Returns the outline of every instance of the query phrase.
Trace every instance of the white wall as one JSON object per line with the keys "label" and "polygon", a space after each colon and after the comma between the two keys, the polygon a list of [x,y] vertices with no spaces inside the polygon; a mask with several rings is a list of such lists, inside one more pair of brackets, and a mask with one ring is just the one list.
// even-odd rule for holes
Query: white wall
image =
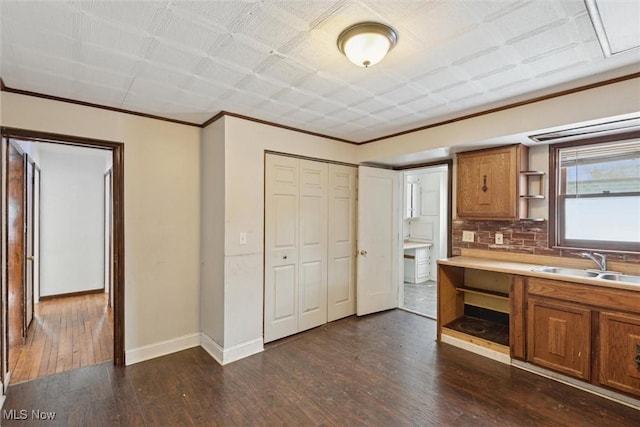
{"label": "white wall", "polygon": [[199,292],[200,170],[199,154],[200,132],[198,128],[121,113],[5,92],[1,92],[2,126],[49,132],[115,141],[124,143],[125,189],[125,348],[127,352],[127,363],[198,344],[200,328],[199,321]]}
{"label": "white wall", "polygon": [[[268,150],[350,163],[356,163],[357,146],[233,117],[226,116],[218,120],[224,122],[224,155],[225,159],[224,202],[224,299],[223,339],[216,344],[224,347],[225,354],[244,355],[262,349],[263,311],[263,248],[264,226],[264,152]],[[247,245],[239,245],[239,235],[242,231],[247,233]],[[211,144],[216,137],[207,135],[203,140],[203,144]],[[219,325],[203,325],[203,329],[217,330]],[[203,166],[203,170],[216,167],[214,162]],[[203,199],[203,213],[209,202]],[[203,234],[203,238],[212,239],[208,232]],[[207,270],[203,266],[203,279]],[[217,295],[222,290],[216,288]],[[217,322],[221,320],[208,319]]]}
{"label": "white wall", "polygon": [[219,120],[201,131],[201,242],[201,290],[200,311],[202,332],[220,346],[224,347],[224,302],[225,226],[225,120]]}
{"label": "white wall", "polygon": [[103,288],[104,250],[103,218],[104,190],[104,169],[106,158],[111,157],[111,151],[52,144],[40,144],[39,148],[41,176],[41,209],[40,213],[41,231],[40,266],[41,270],[40,287],[40,296],[49,296]]}

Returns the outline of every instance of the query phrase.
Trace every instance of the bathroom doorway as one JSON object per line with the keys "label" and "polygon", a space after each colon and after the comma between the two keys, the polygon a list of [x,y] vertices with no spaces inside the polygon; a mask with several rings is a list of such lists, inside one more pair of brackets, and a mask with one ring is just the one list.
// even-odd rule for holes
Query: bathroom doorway
{"label": "bathroom doorway", "polygon": [[437,260],[448,257],[450,251],[450,212],[451,188],[450,177],[451,162],[404,170],[403,235],[404,248],[403,255],[404,280],[399,293],[399,308],[436,320],[437,316]]}

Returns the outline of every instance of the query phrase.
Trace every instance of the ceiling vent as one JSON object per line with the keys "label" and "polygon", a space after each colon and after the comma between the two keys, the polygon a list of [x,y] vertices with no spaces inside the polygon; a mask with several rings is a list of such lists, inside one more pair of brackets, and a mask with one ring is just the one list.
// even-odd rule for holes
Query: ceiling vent
{"label": "ceiling vent", "polygon": [[640,131],[640,117],[627,119],[591,125],[582,126],[569,129],[540,134],[530,136],[529,138],[535,142],[540,143],[551,143],[564,142],[595,137],[623,134],[628,134],[636,131]]}

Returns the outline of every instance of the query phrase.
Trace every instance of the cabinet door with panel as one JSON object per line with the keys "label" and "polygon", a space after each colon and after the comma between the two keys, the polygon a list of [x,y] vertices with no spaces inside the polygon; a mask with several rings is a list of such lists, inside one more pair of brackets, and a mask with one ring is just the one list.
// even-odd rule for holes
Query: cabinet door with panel
{"label": "cabinet door with panel", "polygon": [[404,281],[410,283],[419,283],[428,280],[430,271],[429,272],[430,247],[425,247],[421,248],[404,249]]}
{"label": "cabinet door with panel", "polygon": [[428,280],[429,276],[429,248],[420,248],[416,250],[415,266],[416,270],[415,274],[416,278],[416,282],[420,283]]}
{"label": "cabinet door with panel", "polygon": [[527,306],[528,310],[527,327],[527,361],[581,379],[590,380],[591,333],[591,311],[576,304],[554,301],[553,302],[538,298],[530,297]]}
{"label": "cabinet door with panel", "polygon": [[599,317],[600,323],[600,367],[599,380],[601,384],[626,392],[640,396],[640,316],[608,312],[601,312]]}
{"label": "cabinet door with panel", "polygon": [[526,201],[520,199],[520,171],[527,169],[528,159],[527,146],[517,145],[501,148],[459,153],[457,157],[457,218],[480,219],[518,219]]}

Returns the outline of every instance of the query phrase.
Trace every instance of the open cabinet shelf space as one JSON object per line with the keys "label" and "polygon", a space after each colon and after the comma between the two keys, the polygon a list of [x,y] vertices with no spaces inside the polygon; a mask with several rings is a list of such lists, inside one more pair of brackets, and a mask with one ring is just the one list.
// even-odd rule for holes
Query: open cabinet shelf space
{"label": "open cabinet shelf space", "polygon": [[509,294],[497,291],[488,290],[475,288],[464,286],[456,287],[456,291],[461,292],[487,296],[505,300],[508,301],[509,299]]}
{"label": "open cabinet shelf space", "polygon": [[483,319],[467,315],[464,315],[447,324],[442,327],[459,333],[477,338],[506,347],[509,347],[509,326],[506,324],[486,319]]}

